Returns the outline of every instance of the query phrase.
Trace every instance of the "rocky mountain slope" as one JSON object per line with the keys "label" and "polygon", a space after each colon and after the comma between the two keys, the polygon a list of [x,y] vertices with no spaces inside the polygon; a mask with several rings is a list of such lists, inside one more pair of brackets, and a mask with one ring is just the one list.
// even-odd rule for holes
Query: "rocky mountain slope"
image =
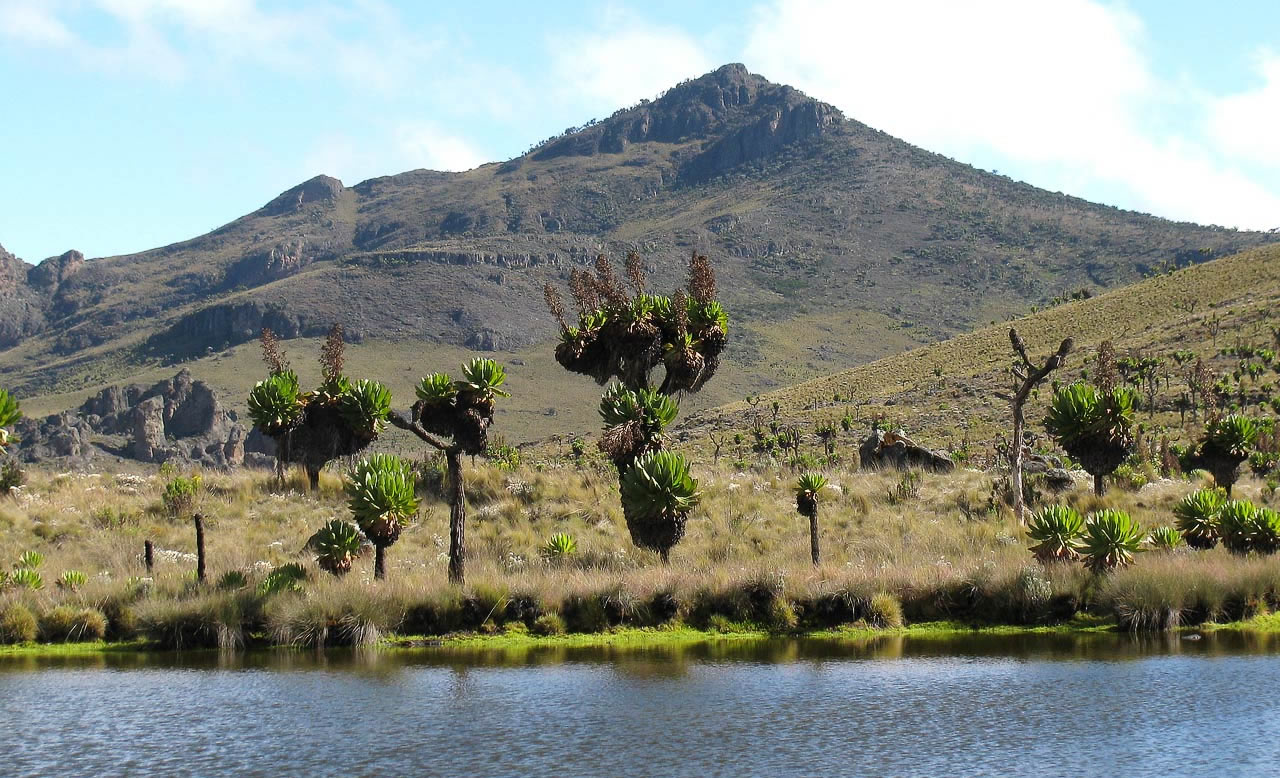
{"label": "rocky mountain slope", "polygon": [[[833,107],[730,64],[631,108],[544,142],[519,158],[461,173],[413,171],[347,186],[321,175],[280,194],[260,209],[204,236],[139,254],[86,261],[75,251],[32,267],[0,251],[0,383],[26,396],[93,388],[159,364],[185,360],[251,340],[266,325],[287,337],[318,335],[340,320],[354,339],[492,350],[524,349],[555,336],[543,307],[540,288],[602,252],[640,251],[660,287],[675,287],[689,251],[697,247],[716,260],[722,293],[735,325],[728,358],[755,387],[812,376],[962,332],[1067,292],[1113,288],[1171,264],[1187,265],[1265,243],[1274,236],[1164,221],[1051,193],[929,153],[845,117]],[[785,367],[770,355],[786,353]]]}

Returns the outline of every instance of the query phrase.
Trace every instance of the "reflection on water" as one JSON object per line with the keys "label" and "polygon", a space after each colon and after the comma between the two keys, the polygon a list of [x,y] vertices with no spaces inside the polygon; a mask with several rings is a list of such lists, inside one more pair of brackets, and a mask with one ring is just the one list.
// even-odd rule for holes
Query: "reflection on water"
{"label": "reflection on water", "polygon": [[1280,717],[1272,698],[1280,685],[1280,636],[1215,632],[1195,641],[1176,635],[1039,635],[889,636],[855,639],[732,639],[654,646],[474,648],[442,647],[389,651],[365,651],[150,654],[114,653],[74,657],[0,656],[0,724],[0,770],[4,775],[89,774],[532,774],[611,775],[952,774],[1269,773],[1280,756]]}
{"label": "reflection on water", "polygon": [[380,672],[415,666],[490,667],[533,667],[571,663],[606,664],[618,672],[644,677],[680,677],[691,664],[729,662],[768,664],[831,660],[837,661],[939,657],[979,657],[1045,661],[1118,661],[1177,655],[1201,657],[1280,654],[1280,634],[1222,631],[1205,635],[1093,633],[978,633],[805,638],[731,638],[653,645],[613,645],[583,646],[544,644],[493,647],[448,645],[393,649],[331,649],[321,652],[282,649],[247,652],[115,652],[70,656],[0,655],[0,673],[60,668],[125,670],[166,668],[240,670]]}

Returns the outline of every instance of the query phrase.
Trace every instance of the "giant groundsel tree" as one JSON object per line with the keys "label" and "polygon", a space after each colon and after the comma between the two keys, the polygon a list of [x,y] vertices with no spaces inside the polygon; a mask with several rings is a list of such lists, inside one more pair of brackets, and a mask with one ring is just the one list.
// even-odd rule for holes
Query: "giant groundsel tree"
{"label": "giant groundsel tree", "polygon": [[433,373],[420,379],[416,392],[418,398],[407,417],[392,412],[389,418],[393,425],[411,432],[444,455],[447,463],[450,518],[449,580],[456,583],[463,583],[465,578],[465,496],[461,460],[463,454],[483,454],[488,446],[487,430],[492,423],[495,410],[495,398],[509,396],[501,387],[505,382],[505,369],[492,359],[476,358],[462,366],[462,378],[457,380],[445,373]]}
{"label": "giant groundsel tree", "polygon": [[1093,476],[1096,496],[1104,495],[1104,477],[1113,472],[1132,454],[1136,443],[1133,431],[1136,393],[1132,388],[1120,386],[1104,391],[1084,382],[1076,382],[1055,391],[1044,423],[1047,431],[1069,455]]}
{"label": "giant groundsel tree", "polygon": [[304,466],[312,491],[318,489],[319,473],[329,461],[359,453],[375,440],[385,427],[390,409],[391,396],[388,389],[377,381],[366,380],[350,381],[343,373],[343,331],[336,323],[331,330],[321,355],[322,384],[314,391],[302,392],[297,374],[290,368],[271,329],[263,329],[261,340],[264,356],[270,371],[268,378],[255,384],[248,397],[248,412],[255,427],[275,442],[278,472],[282,477],[285,464],[294,463]]}
{"label": "giant groundsel tree", "polygon": [[[679,412],[675,394],[699,391],[715,374],[727,339],[727,314],[716,298],[716,279],[709,259],[693,252],[686,289],[667,297],[646,292],[647,277],[640,256],[632,252],[627,258],[625,286],[603,254],[596,259],[594,273],[574,268],[570,278],[570,294],[577,307],[576,323],[570,325],[561,296],[549,283],[544,290],[546,302],[561,328],[561,341],[556,350],[556,360],[567,370],[591,377],[600,385],[611,384],[601,399],[600,414],[605,427],[598,447],[609,456],[619,474],[623,511],[633,544],[656,551],[666,562],[671,548],[682,538],[688,513],[698,501],[697,484],[683,455],[666,451],[665,431]],[[655,387],[652,373],[661,364],[663,379]]]}

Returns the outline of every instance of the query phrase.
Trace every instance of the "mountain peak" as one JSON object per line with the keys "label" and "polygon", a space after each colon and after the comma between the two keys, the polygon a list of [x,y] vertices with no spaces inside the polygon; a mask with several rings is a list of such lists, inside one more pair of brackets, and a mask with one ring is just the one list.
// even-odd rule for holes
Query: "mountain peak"
{"label": "mountain peak", "polygon": [[565,156],[587,156],[603,153],[623,153],[632,142],[680,143],[701,140],[713,147],[723,143],[748,146],[738,154],[716,153],[717,163],[701,174],[708,174],[773,151],[795,141],[825,133],[828,128],[843,121],[843,115],[835,107],[812,98],[791,87],[775,84],[749,71],[741,63],[730,63],[699,77],[678,84],[653,101],[646,100],[633,107],[620,110],[608,118],[546,142],[532,154],[535,159],[542,160]]}
{"label": "mountain peak", "polygon": [[344,189],[342,180],[323,174],[314,177],[285,191],[272,200],[261,209],[265,215],[277,215],[297,210],[307,203],[337,199]]}

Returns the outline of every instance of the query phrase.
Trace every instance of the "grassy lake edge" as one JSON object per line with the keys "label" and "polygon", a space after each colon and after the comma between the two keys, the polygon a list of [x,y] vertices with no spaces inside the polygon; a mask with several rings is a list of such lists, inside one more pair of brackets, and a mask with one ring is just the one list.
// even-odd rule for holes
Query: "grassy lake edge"
{"label": "grassy lake edge", "polygon": [[[643,648],[724,641],[742,641],[790,638],[817,640],[871,639],[897,636],[919,639],[944,639],[977,635],[1047,635],[1136,634],[1122,629],[1113,621],[1078,618],[1052,625],[972,625],[951,621],[926,622],[895,628],[881,628],[855,625],[842,628],[779,632],[744,627],[727,632],[682,626],[671,628],[626,627],[591,633],[573,633],[543,636],[512,630],[490,634],[467,632],[441,636],[394,635],[384,638],[369,648],[379,651],[407,651],[440,648],[466,648],[489,649],[552,647],[622,647]],[[49,658],[134,653],[211,653],[223,651],[217,648],[165,649],[148,640],[130,640],[0,645],[0,659],[11,657]],[[1280,634],[1280,612],[1229,623],[1188,626],[1164,633],[1185,635],[1221,632],[1237,632],[1257,634]],[[237,649],[244,652],[316,651],[316,648],[264,645]],[[348,649],[352,647],[335,645],[329,648]]]}

